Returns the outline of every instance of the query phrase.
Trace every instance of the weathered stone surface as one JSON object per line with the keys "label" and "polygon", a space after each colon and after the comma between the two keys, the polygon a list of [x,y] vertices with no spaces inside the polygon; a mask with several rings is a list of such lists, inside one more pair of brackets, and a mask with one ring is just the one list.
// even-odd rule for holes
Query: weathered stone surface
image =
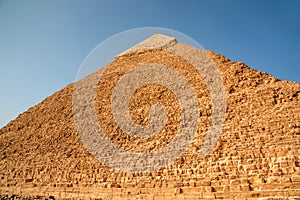
{"label": "weathered stone surface", "polygon": [[[300,198],[300,84],[276,79],[266,73],[252,69],[240,62],[233,62],[223,56],[210,51],[205,51],[214,61],[222,77],[226,91],[227,103],[226,118],[223,130],[216,146],[205,158],[198,158],[198,152],[210,122],[211,113],[210,96],[204,81],[185,60],[165,50],[177,48],[184,52],[197,53],[186,45],[176,43],[175,39],[163,36],[155,37],[120,55],[105,68],[105,74],[99,82],[96,105],[105,110],[106,100],[98,97],[109,97],[109,90],[120,77],[135,65],[150,62],[162,62],[167,65],[173,63],[180,74],[184,74],[196,90],[201,112],[200,125],[191,147],[182,158],[163,168],[149,173],[125,173],[110,168],[98,162],[84,147],[77,133],[73,118],[72,103],[73,84],[69,85],[22,114],[0,130],[0,194],[32,195],[61,198],[144,199],[209,199],[214,198],[235,199],[258,198],[264,199],[279,198]],[[112,116],[108,113],[101,115],[99,108],[99,119],[112,142],[124,149],[139,152],[155,150],[160,148],[171,140],[178,124],[178,106],[171,92],[156,85],[150,85],[136,92],[131,101],[132,118],[140,125],[145,125],[150,121],[147,112],[149,102],[159,102],[164,104],[169,111],[170,123],[162,135],[144,140],[137,139],[115,131]],[[150,51],[144,50],[150,47]],[[94,78],[92,74],[89,78]]]}

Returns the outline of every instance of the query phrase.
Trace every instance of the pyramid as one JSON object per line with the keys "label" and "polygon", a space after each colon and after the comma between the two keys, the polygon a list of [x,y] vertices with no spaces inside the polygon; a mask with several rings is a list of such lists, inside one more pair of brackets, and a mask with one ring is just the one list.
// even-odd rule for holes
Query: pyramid
{"label": "pyramid", "polygon": [[[202,50],[177,42],[175,38],[158,34],[151,37],[117,56],[112,62],[79,81],[69,85],[50,96],[37,105],[29,109],[0,129],[0,198],[8,198],[14,195],[27,199],[42,197],[78,199],[258,199],[300,199],[300,84],[277,79],[265,73],[250,68],[242,62],[233,62],[221,55],[209,50]],[[162,164],[155,168],[151,163],[151,159],[144,159],[147,165],[133,165],[127,161],[135,155],[154,155],[169,144],[174,159]],[[177,134],[181,129],[186,130],[184,120],[189,123],[194,116],[198,122],[191,125],[195,130],[186,132],[189,142],[186,146],[171,145],[178,139]],[[177,91],[172,91],[172,87],[178,83],[183,92],[187,83],[194,93],[194,97],[187,93],[179,97]],[[125,154],[130,151],[129,157],[115,157],[114,153],[107,151],[112,145]],[[157,121],[164,122],[162,127],[156,126],[154,117],[161,116],[161,108],[153,105],[164,106],[165,116]],[[128,113],[121,112],[114,115],[114,111],[124,109],[118,106],[125,98],[128,102]],[[137,132],[126,133],[125,129],[129,128],[131,122],[138,124]],[[138,135],[143,130],[155,130],[159,132],[148,136]],[[129,123],[121,121],[121,129],[115,119],[122,120],[128,116],[132,119]],[[132,76],[126,79],[127,74],[138,72],[143,74],[142,78]],[[130,81],[140,88],[133,91],[128,81]],[[114,92],[122,79],[124,88]],[[191,118],[185,118],[185,113],[192,111]],[[130,98],[126,98],[126,91],[132,91]],[[88,96],[86,92],[90,87],[93,95]],[[106,137],[97,140],[99,133]],[[140,87],[140,80],[148,83]],[[190,99],[196,99],[196,108]],[[206,67],[198,71],[197,65]],[[177,79],[168,76],[172,72]],[[185,77],[184,81],[178,81],[181,76]],[[189,108],[180,109],[183,104]],[[112,107],[113,100],[118,102]],[[216,129],[221,131],[214,135]],[[154,78],[161,74],[161,78]],[[103,151],[98,152],[97,147]]]}

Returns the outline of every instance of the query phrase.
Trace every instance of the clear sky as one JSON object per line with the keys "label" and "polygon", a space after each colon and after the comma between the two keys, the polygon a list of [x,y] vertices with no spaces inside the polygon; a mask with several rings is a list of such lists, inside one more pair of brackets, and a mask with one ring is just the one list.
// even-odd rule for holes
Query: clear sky
{"label": "clear sky", "polygon": [[190,36],[201,44],[205,49],[209,49],[222,54],[234,61],[242,61],[251,67],[268,73],[281,79],[300,82],[300,68],[298,59],[300,58],[300,0],[293,0],[204,0],[150,0],[128,0],[124,1],[109,0],[105,1],[97,0],[26,0],[0,0],[0,98],[0,128],[23,112],[40,102],[45,98],[75,80],[77,72],[81,64],[90,51],[101,42],[113,35],[129,29],[143,27],[161,27],[176,30]]}

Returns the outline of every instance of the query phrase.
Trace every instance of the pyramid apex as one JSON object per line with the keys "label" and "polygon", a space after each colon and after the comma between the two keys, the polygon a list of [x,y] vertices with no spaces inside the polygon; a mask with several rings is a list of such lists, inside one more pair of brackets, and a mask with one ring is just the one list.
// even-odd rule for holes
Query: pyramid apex
{"label": "pyramid apex", "polygon": [[177,43],[176,38],[161,34],[155,34],[153,35],[141,42],[130,48],[120,54],[116,56],[116,58],[121,56],[128,55],[133,53],[137,53],[142,52],[146,50],[164,49],[169,47]]}

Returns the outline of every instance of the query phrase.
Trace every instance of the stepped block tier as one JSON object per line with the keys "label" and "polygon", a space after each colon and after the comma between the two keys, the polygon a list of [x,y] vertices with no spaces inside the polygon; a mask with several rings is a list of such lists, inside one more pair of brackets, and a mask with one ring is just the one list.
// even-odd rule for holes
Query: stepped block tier
{"label": "stepped block tier", "polygon": [[[140,126],[146,126],[152,123],[151,105],[162,104],[166,113],[166,120],[162,129],[156,134],[146,137],[138,137],[120,129],[115,121],[111,104],[114,87],[128,71],[134,70],[136,66],[143,66],[148,63],[157,63],[167,66],[172,66],[177,73],[184,76],[195,93],[195,98],[199,104],[197,116],[198,120],[197,128],[189,146],[179,158],[157,169],[140,172],[116,169],[102,162],[93,155],[78,133],[76,118],[85,106],[74,109],[74,93],[75,83],[67,86],[26,111],[0,129],[0,198],[13,198],[17,197],[28,199],[39,197],[81,199],[206,199],[300,199],[300,84],[277,79],[266,73],[251,68],[241,62],[233,62],[221,55],[209,50],[202,50],[177,42],[175,38],[157,34],[118,55],[111,63],[79,81],[86,83],[77,92],[83,91],[84,87],[89,87],[89,83],[96,80],[94,107],[96,119],[108,141],[124,151],[133,152],[133,155],[158,151],[172,142],[181,126],[182,115],[177,93],[160,84],[147,84],[137,89],[129,99],[128,107],[131,120]],[[222,80],[226,103],[224,120],[220,134],[215,143],[207,154],[201,157],[199,153],[210,128],[214,110],[212,106],[212,96],[205,77],[195,69],[194,63],[188,62],[190,58],[199,59],[201,54],[211,58]],[[209,79],[214,82],[215,78]]]}

